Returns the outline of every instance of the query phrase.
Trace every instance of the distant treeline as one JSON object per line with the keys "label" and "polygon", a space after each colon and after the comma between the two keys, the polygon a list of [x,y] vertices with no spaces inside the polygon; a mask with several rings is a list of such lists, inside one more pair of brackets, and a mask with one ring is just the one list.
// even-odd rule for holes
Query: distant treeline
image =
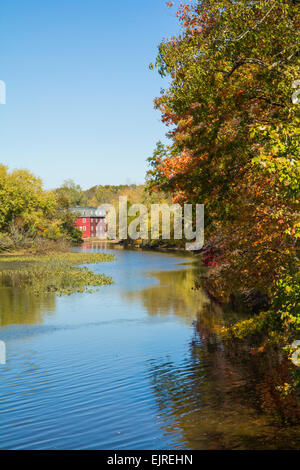
{"label": "distant treeline", "polygon": [[117,203],[120,196],[127,196],[131,203],[137,203],[143,201],[145,198],[145,186],[143,185],[130,184],[112,185],[96,185],[87,190],[83,190],[80,185],[76,184],[73,180],[66,180],[61,187],[55,189],[55,192],[63,204],[67,207],[83,206],[86,205],[97,206],[106,203],[112,204]]}
{"label": "distant treeline", "polygon": [[73,180],[66,180],[59,188],[55,189],[55,192],[60,201],[61,205],[68,207],[84,206],[87,205],[96,207],[102,204],[109,203],[118,206],[120,196],[126,196],[129,204],[133,204],[142,203],[146,205],[152,203],[171,202],[171,196],[159,191],[155,193],[147,191],[147,185],[128,184],[114,185],[96,185],[87,190],[83,190],[80,185],[76,184]]}

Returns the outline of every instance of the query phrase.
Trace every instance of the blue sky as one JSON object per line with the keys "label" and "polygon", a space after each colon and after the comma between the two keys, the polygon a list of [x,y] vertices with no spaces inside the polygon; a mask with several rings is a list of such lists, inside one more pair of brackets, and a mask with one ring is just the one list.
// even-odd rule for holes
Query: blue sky
{"label": "blue sky", "polygon": [[143,183],[146,169],[146,158],[151,155],[157,140],[164,140],[166,129],[160,120],[160,113],[153,109],[153,99],[167,83],[154,71],[148,69],[149,63],[155,60],[158,45],[162,38],[176,34],[178,27],[174,11],[167,8],[164,0],[127,0],[104,1],[100,0],[2,0],[0,7],[0,80],[5,81],[7,89],[7,104],[0,106],[0,161],[11,168],[27,168],[43,179],[46,188],[58,187],[65,179],[72,178],[85,189],[97,184]]}

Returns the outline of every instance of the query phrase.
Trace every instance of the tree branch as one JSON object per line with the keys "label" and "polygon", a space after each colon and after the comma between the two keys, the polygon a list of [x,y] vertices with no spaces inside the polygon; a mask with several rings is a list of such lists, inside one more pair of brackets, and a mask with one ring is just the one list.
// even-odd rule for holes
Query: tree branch
{"label": "tree branch", "polygon": [[230,71],[226,71],[218,69],[215,71],[219,72],[224,73],[227,77],[228,78],[240,67],[247,64],[252,64],[257,65],[264,68],[268,70],[272,70],[277,67],[277,66],[282,65],[288,62],[294,57],[298,56],[299,52],[297,51],[292,54],[290,54],[287,58],[280,61],[277,61],[270,65],[266,64],[266,63],[259,59],[251,58],[240,59],[235,62],[232,67]]}
{"label": "tree branch", "polygon": [[251,28],[250,28],[239,36],[237,38],[233,38],[232,40],[233,42],[237,42],[244,38],[250,31],[251,31],[255,30],[260,24],[264,22],[264,21],[268,16],[276,5],[277,4],[276,0],[271,7],[265,15]]}

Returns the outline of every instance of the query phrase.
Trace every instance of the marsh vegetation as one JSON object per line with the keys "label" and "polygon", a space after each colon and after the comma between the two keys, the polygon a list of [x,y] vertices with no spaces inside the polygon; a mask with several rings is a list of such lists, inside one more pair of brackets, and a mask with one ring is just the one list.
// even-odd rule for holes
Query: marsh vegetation
{"label": "marsh vegetation", "polygon": [[84,265],[113,261],[114,257],[113,255],[101,253],[81,253],[72,252],[68,253],[56,253],[55,255],[25,256],[20,255],[14,256],[4,256],[0,257],[0,279],[3,286],[15,287],[30,290],[36,295],[40,295],[44,293],[56,293],[60,295],[67,295],[77,292],[91,292],[103,285],[107,285],[113,282],[111,278],[102,274],[95,273]]}

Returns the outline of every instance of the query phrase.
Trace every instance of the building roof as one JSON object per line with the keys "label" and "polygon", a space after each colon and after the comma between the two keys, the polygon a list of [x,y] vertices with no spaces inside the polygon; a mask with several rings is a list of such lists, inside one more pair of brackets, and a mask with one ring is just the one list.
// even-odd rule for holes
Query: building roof
{"label": "building roof", "polygon": [[80,214],[81,217],[105,217],[106,215],[106,210],[103,208],[99,208],[91,206],[77,206],[73,208],[72,207],[71,211]]}

